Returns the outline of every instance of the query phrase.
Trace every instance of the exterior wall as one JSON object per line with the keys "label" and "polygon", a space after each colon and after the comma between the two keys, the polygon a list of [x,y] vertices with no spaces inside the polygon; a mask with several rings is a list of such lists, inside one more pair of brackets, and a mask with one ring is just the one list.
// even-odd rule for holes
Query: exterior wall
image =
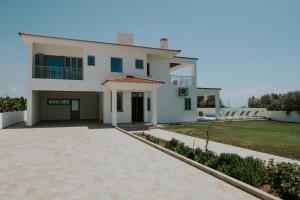
{"label": "exterior wall", "polygon": [[[51,110],[46,106],[48,94],[52,91],[54,96],[50,98],[60,97],[67,98],[71,94],[68,92],[104,92],[95,101],[87,103],[86,105],[98,105],[89,110],[87,114],[81,112],[81,119],[94,118],[103,119],[103,123],[111,123],[111,98],[110,91],[100,84],[108,78],[115,76],[133,75],[146,77],[147,73],[147,62],[150,63],[151,78],[165,81],[167,83],[160,88],[157,93],[158,103],[158,123],[197,121],[196,94],[196,65],[194,60],[187,60],[171,57],[172,54],[168,54],[164,52],[157,53],[157,50],[141,49],[119,46],[104,45],[85,42],[72,42],[53,39],[29,38],[24,42],[26,42],[28,50],[28,103],[29,107],[28,122],[29,126],[35,124],[40,120],[63,119],[68,119],[71,117],[67,114],[70,108],[62,106],[52,106]],[[34,67],[34,58],[36,53],[41,53],[51,55],[77,57],[83,57],[83,80],[66,80],[44,79],[32,78],[32,67]],[[178,87],[170,84],[170,73],[169,62],[179,62],[184,61],[190,64],[195,64],[194,73],[194,86],[189,87],[189,97],[192,98],[192,110],[188,111],[184,111],[184,97],[178,96]],[[131,91],[123,91],[123,112],[117,112],[118,123],[131,123]],[[110,63],[111,57],[123,58],[123,73],[112,73]],[[135,59],[142,59],[144,62],[144,69],[135,69]],[[87,55],[95,56],[95,66],[87,66]],[[144,117],[149,123],[152,119],[151,111],[147,112]],[[81,111],[83,111],[82,106],[85,105],[83,95],[82,97],[81,106]],[[151,99],[151,92],[146,90]],[[59,91],[64,92],[58,95]]]}
{"label": "exterior wall", "polygon": [[[132,91],[121,91],[123,94],[123,112],[117,112],[117,122],[120,123],[131,123],[132,121],[132,114],[131,95]],[[103,110],[104,114],[104,118],[103,122],[106,123],[112,123],[111,101],[111,93],[110,91],[106,91],[105,93],[104,91],[104,108]]]}
{"label": "exterior wall", "polygon": [[71,106],[69,105],[47,105],[47,99],[53,98],[57,98],[59,99],[63,98],[70,99],[80,99],[80,119],[99,119],[99,94],[90,92],[84,92],[80,93],[76,92],[41,92],[41,100],[40,105],[41,105],[40,109],[41,113],[41,120],[70,120],[71,116]]}
{"label": "exterior wall", "polygon": [[216,109],[214,108],[197,108],[198,113],[201,112],[205,115],[208,114],[216,114]]}
{"label": "exterior wall", "polygon": [[0,113],[0,129],[4,128],[11,125],[24,121],[25,121],[26,111],[16,111],[14,112],[10,112]]}
{"label": "exterior wall", "polygon": [[291,114],[287,114],[286,111],[267,111],[265,117],[269,118],[276,121],[289,122],[293,122],[300,123],[300,115],[297,111],[293,111],[289,113]]}
{"label": "exterior wall", "polygon": [[[170,69],[169,67],[170,59],[156,56],[149,56],[148,61],[150,64],[150,68],[151,78],[165,81],[166,83],[158,89],[158,123],[184,122],[197,121],[197,102],[196,89],[197,91],[196,85],[189,87],[189,95],[185,97],[178,95],[178,87],[171,85],[170,80]],[[192,98],[192,110],[188,111],[184,110],[184,98]],[[148,119],[151,120],[151,112],[149,112]]]}
{"label": "exterior wall", "polygon": [[[104,87],[100,84],[110,77],[122,75],[131,75],[146,76],[147,54],[143,52],[125,50],[121,48],[108,48],[110,47],[103,48],[94,45],[84,46],[70,46],[43,44],[33,44],[33,60],[36,53],[40,53],[52,55],[82,57],[83,59],[83,80],[67,80],[45,79],[32,78],[30,75],[29,88],[32,90],[62,91],[103,91]],[[111,57],[123,58],[123,73],[117,73],[111,72],[111,64],[110,66]],[[144,60],[144,69],[135,69],[135,59],[140,59]],[[95,56],[95,66],[87,66],[87,56],[91,55]],[[33,64],[34,66],[34,59]]]}
{"label": "exterior wall", "polygon": [[221,108],[221,116],[224,116],[229,110],[230,112],[229,116],[231,116],[231,113],[235,111],[235,113],[233,117],[240,117],[241,112],[245,111],[244,112],[244,113],[242,117],[244,117],[247,112],[250,111],[250,113],[248,117],[254,117],[255,112],[258,111],[257,115],[255,116],[258,117],[265,117],[267,111],[266,108]]}
{"label": "exterior wall", "polygon": [[198,88],[197,91],[197,96],[204,96],[213,95],[215,98],[215,107],[213,112],[211,109],[199,108],[198,107],[198,112],[201,111],[202,111],[204,115],[209,114],[215,114],[217,118],[219,118],[221,113],[220,112],[220,89],[218,88]]}
{"label": "exterior wall", "polygon": [[31,108],[32,106],[31,119],[32,119],[31,124],[30,126],[35,124],[39,122],[40,120],[40,116],[41,118],[40,113],[41,113],[40,110],[41,102],[40,104],[41,98],[40,93],[37,91],[32,91],[32,95]]}

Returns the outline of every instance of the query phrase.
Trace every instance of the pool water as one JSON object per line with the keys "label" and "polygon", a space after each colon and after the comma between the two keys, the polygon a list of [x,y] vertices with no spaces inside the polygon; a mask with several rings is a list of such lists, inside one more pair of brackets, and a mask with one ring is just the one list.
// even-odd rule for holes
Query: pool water
{"label": "pool water", "polygon": [[214,114],[206,114],[206,117],[211,118],[216,118],[216,115]]}

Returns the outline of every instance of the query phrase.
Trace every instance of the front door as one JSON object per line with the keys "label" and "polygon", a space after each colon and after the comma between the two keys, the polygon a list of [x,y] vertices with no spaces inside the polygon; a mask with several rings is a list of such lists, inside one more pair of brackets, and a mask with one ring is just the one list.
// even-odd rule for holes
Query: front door
{"label": "front door", "polygon": [[144,119],[143,112],[144,114],[143,103],[144,105],[143,98],[143,92],[132,92],[132,122],[142,122],[144,121],[143,117]]}
{"label": "front door", "polygon": [[76,99],[78,100],[73,99],[72,101],[71,99],[71,120],[80,120],[80,100]]}

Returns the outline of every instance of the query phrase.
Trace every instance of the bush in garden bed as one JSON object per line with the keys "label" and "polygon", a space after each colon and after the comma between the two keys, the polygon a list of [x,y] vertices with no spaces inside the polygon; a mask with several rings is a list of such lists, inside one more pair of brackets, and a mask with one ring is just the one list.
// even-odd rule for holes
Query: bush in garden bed
{"label": "bush in garden bed", "polygon": [[274,164],[272,160],[271,160],[268,165],[268,174],[266,182],[271,185],[273,190],[278,193],[281,198],[286,199],[293,200],[300,199],[300,166],[294,163],[285,163],[285,162]]}
{"label": "bush in garden bed", "polygon": [[272,191],[268,191],[274,193],[284,199],[295,200],[300,199],[300,165],[289,163],[277,163],[276,165],[271,161],[266,167],[261,160],[250,157],[243,158],[237,154],[225,153],[218,155],[211,151],[204,151],[199,148],[194,149],[175,139],[168,141],[146,134],[140,134],[140,136],[188,158],[217,170],[223,173],[255,187],[259,187],[265,184],[271,185]]}
{"label": "bush in garden bed", "polygon": [[254,159],[253,157],[248,157],[244,158],[236,154],[227,153],[223,153],[216,157],[216,158],[213,163],[212,163],[208,166],[217,170],[225,174],[235,178],[251,185],[257,187],[263,183],[264,181],[264,177],[266,176],[267,170],[263,163],[258,159]]}

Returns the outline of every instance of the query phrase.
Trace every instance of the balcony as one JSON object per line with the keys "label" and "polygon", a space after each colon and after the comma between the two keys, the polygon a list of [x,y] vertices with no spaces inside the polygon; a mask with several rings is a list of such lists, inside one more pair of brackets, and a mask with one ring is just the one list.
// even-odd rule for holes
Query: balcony
{"label": "balcony", "polygon": [[75,80],[83,80],[83,72],[82,68],[63,67],[53,66],[43,66],[35,65],[33,69],[33,78],[52,79],[56,79]]}
{"label": "balcony", "polygon": [[185,76],[175,75],[171,75],[170,78],[171,84],[178,87],[189,87],[194,85],[194,76]]}

